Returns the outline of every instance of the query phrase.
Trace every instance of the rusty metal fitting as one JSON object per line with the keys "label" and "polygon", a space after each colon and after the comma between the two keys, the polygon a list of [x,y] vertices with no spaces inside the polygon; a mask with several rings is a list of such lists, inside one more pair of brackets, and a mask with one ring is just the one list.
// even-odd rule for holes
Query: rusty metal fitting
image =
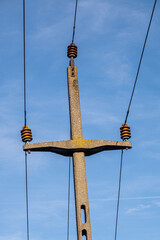
{"label": "rusty metal fitting", "polygon": [[77,56],[77,46],[73,43],[72,43],[68,46],[67,55],[69,58],[76,58]]}
{"label": "rusty metal fitting", "polygon": [[123,141],[126,141],[131,138],[131,134],[130,127],[126,124],[122,124],[122,127],[120,129],[121,139],[123,139]]}
{"label": "rusty metal fitting", "polygon": [[26,126],[27,127],[23,126],[23,129],[21,131],[21,135],[22,141],[26,143],[32,141],[32,134],[31,129],[30,129]]}

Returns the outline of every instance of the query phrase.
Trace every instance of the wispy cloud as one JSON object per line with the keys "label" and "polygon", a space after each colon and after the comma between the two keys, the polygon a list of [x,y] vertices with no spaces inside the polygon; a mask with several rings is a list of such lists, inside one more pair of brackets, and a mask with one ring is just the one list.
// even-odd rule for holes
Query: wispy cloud
{"label": "wispy cloud", "polygon": [[43,201],[39,202],[37,201],[31,205],[31,210],[30,208],[31,215],[33,218],[37,218],[37,219],[41,217],[42,218],[49,218],[50,216],[58,218],[62,215],[58,213],[62,212],[65,209],[67,209],[67,201],[63,200],[58,200],[56,201]]}
{"label": "wispy cloud", "polygon": [[160,147],[160,142],[158,142],[155,140],[146,140],[148,141],[144,141],[138,144],[140,145],[138,146],[146,148],[156,146],[156,147]]}
{"label": "wispy cloud", "polygon": [[[139,57],[139,53],[145,32],[146,20],[149,8],[145,1],[133,3],[124,1],[96,0],[81,0],[79,4],[77,18],[76,41],[80,50],[79,56],[84,53],[83,57],[76,59],[81,73],[87,72],[85,78],[86,97],[90,93],[94,99],[84,97],[82,111],[84,115],[83,122],[86,128],[86,135],[94,133],[96,138],[107,130],[112,137],[116,131],[114,125],[121,126],[119,111],[123,111],[124,104],[129,94],[128,86],[132,85],[133,73],[133,64],[137,65],[137,60],[134,59],[135,55]],[[69,123],[64,117],[68,118],[68,113],[63,102],[64,95],[59,89],[64,87],[64,83],[61,79],[61,72],[66,70],[59,63],[64,64],[65,44],[71,36],[72,30],[74,7],[74,1],[64,1],[60,2],[50,0],[46,1],[40,1],[36,10],[31,4],[27,5],[27,33],[26,37],[27,51],[27,80],[28,108],[27,115],[33,134],[34,142],[49,140],[67,139],[69,135]],[[1,135],[0,145],[1,155],[0,164],[2,197],[1,216],[1,223],[4,227],[4,232],[0,234],[0,240],[21,240],[25,237],[20,233],[16,233],[15,228],[20,229],[20,224],[24,221],[25,226],[24,177],[24,155],[22,151],[22,144],[20,138],[20,132],[23,122],[23,88],[21,80],[15,80],[15,78],[6,79],[2,77],[0,93],[0,113]],[[28,157],[29,203],[29,211],[31,223],[31,230],[40,229],[47,226],[43,231],[46,239],[50,239],[47,235],[49,226],[53,231],[55,239],[60,233],[59,228],[64,227],[67,214],[67,181],[61,177],[67,174],[67,160],[57,161],[63,158],[57,155],[54,164],[50,164],[55,155],[33,153]],[[158,172],[154,173],[151,168],[152,164],[147,167],[141,164],[142,154],[138,154],[133,160],[124,162],[127,169],[123,176],[122,206],[124,210],[122,214],[130,214],[147,212],[155,209],[159,211],[160,203],[160,182]],[[101,228],[103,224],[94,217],[111,212],[112,216],[108,223],[112,222],[113,212],[109,205],[116,206],[117,196],[117,184],[113,180],[118,175],[114,172],[116,165],[112,165],[113,169],[109,170],[107,153],[105,157],[96,163],[104,169],[95,176],[93,171],[97,172],[96,165],[92,169],[92,176],[88,174],[88,181],[92,182],[89,187],[89,192],[92,196],[88,198],[94,213],[93,219],[96,223],[92,229]],[[140,101],[134,102],[137,111],[133,114],[135,120],[152,120],[159,119],[159,94],[156,100],[152,93],[150,104],[146,106]],[[15,48],[11,45],[5,44],[5,59],[1,58],[1,70],[4,70],[4,76],[9,70],[9,65],[14,63],[16,59],[22,57],[22,42]],[[12,30],[4,33],[2,38],[7,39],[10,35],[10,42],[16,36],[22,40],[22,32],[11,26]],[[155,137],[153,141],[144,141],[139,147],[148,148],[154,145],[159,149],[159,142]],[[23,72],[21,60],[17,69],[17,76]],[[151,152],[151,158],[160,158],[159,153]],[[13,59],[9,61],[12,48],[16,53]],[[12,11],[3,19],[11,19]],[[98,185],[98,179],[104,176],[102,183]],[[92,165],[92,161],[85,161],[88,164]],[[56,163],[60,164],[58,172]],[[89,78],[97,83],[89,82]],[[112,177],[111,181],[104,178]],[[57,95],[51,89],[56,89]],[[110,95],[107,101],[105,95]],[[101,212],[96,211],[99,206]],[[89,167],[87,173],[91,174]],[[100,92],[97,94],[97,86]],[[62,126],[66,120],[66,126]],[[4,80],[5,85],[1,86]],[[151,122],[150,126],[155,127]],[[96,125],[98,130],[96,134]],[[74,205],[70,209],[74,209]]]}
{"label": "wispy cloud", "polygon": [[131,214],[137,212],[143,211],[143,210],[151,208],[151,205],[146,205],[140,204],[142,205],[138,205],[138,206],[133,208],[129,208],[126,212],[126,214]]}
{"label": "wispy cloud", "polygon": [[155,205],[159,207],[160,207],[160,201],[156,202],[155,201]]}
{"label": "wispy cloud", "polygon": [[[138,197],[124,197],[120,198],[120,201],[124,201],[135,200],[149,200],[160,199],[160,196],[140,196]],[[117,201],[117,198],[115,197],[111,198],[99,198],[89,200],[91,201],[98,201],[102,202],[105,201],[103,202],[108,201]],[[158,207],[160,204],[160,202],[155,203],[157,204]]]}
{"label": "wispy cloud", "polygon": [[119,121],[118,117],[113,115],[114,114],[108,113],[103,112],[103,113],[98,111],[98,109],[97,109],[94,111],[88,110],[90,109],[85,109],[85,113],[84,111],[85,117],[85,122],[83,123],[88,124],[95,124],[100,125],[108,123],[112,123],[119,122]]}
{"label": "wispy cloud", "polygon": [[22,240],[23,238],[21,233],[15,233],[17,234],[3,236],[0,236],[0,240]]}
{"label": "wispy cloud", "polygon": [[[12,234],[8,235],[0,236],[0,240],[24,240],[25,237],[21,235],[23,234],[19,232],[19,233]],[[37,240],[37,238],[32,237],[32,240]]]}
{"label": "wispy cloud", "polygon": [[[80,19],[81,20],[85,19],[86,17],[88,21],[86,25],[89,26],[88,30],[103,34],[109,31],[112,31],[113,27],[118,19],[122,21],[126,18],[126,22],[139,22],[142,26],[142,22],[146,20],[146,14],[144,10],[143,12],[139,9],[133,8],[133,4],[131,9],[129,4],[122,4],[120,7],[118,4],[116,8],[115,3],[113,3],[109,1],[87,0],[89,1],[82,1],[79,5],[79,14],[81,14]],[[134,33],[133,28],[130,32],[131,35],[136,34]],[[106,27],[106,22],[108,23]]]}

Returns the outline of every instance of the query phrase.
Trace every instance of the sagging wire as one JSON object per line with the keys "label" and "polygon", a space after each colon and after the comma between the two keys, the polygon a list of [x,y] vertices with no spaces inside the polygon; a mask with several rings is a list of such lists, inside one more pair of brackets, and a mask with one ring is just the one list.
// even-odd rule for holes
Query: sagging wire
{"label": "sagging wire", "polygon": [[[147,41],[151,25],[156,6],[157,0],[155,0],[154,3],[150,19],[146,34],[145,39],[142,50],[140,58],[136,75],[132,91],[128,107],[125,119],[125,125],[127,122],[130,111],[130,109],[134,94],[140,70],[143,57]],[[122,149],[121,154],[120,168],[119,181],[118,193],[117,206],[116,216],[115,231],[115,240],[117,239],[117,230],[118,224],[119,208],[120,197],[121,189],[121,184],[122,174],[123,158],[123,151]]]}

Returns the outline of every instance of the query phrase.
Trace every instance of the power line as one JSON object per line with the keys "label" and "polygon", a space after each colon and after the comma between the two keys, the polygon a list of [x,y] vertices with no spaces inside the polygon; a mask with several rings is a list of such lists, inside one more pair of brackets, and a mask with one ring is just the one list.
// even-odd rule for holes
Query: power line
{"label": "power line", "polygon": [[117,229],[118,223],[119,209],[120,194],[121,192],[121,185],[122,171],[123,157],[123,151],[122,149],[121,154],[120,168],[119,181],[118,193],[117,206],[116,217],[115,232],[115,240],[117,239]]}
{"label": "power line", "polygon": [[27,240],[29,240],[29,218],[28,203],[28,174],[27,159],[27,152],[25,152],[25,175],[26,189],[26,209],[27,223]]}
{"label": "power line", "polygon": [[139,63],[137,71],[135,80],[133,88],[131,95],[131,97],[129,103],[127,112],[125,120],[125,124],[127,121],[128,117],[132,101],[136,85],[138,78],[141,65],[145,49],[149,33],[153,17],[157,0],[155,0],[151,15],[147,31],[143,47],[141,54]]}
{"label": "power line", "polygon": [[[149,23],[147,30],[147,32],[145,38],[144,45],[143,43],[143,48],[141,54],[137,71],[136,76],[133,87],[129,103],[127,111],[125,121],[125,125],[126,123],[129,115],[130,109],[134,94],[136,85],[138,79],[139,73],[141,66],[142,61],[145,49],[148,37],[151,25],[154,13],[157,1],[158,0],[155,0],[152,11]],[[117,208],[116,215],[115,232],[115,240],[117,239],[117,231],[118,223],[119,209],[119,205],[121,189],[121,182],[122,174],[123,158],[123,151],[122,149],[121,156],[120,166],[119,183],[118,191]]]}
{"label": "power line", "polygon": [[25,37],[26,39],[25,34],[25,0],[23,0],[23,56],[24,72],[24,125],[26,128],[26,48]]}
{"label": "power line", "polygon": [[[67,240],[69,240],[69,235],[70,219],[70,193],[71,177],[71,157],[69,157],[69,167],[68,182],[68,212],[67,216],[68,214],[67,219]],[[76,25],[77,13],[78,4],[78,0],[76,0],[75,9],[74,17],[73,30],[72,39],[72,43],[74,42],[75,34]],[[70,131],[70,139],[71,137],[71,129]],[[69,95],[68,98],[69,100]]]}
{"label": "power line", "polygon": [[75,32],[76,24],[77,14],[78,0],[76,0],[75,11],[74,18],[73,31],[72,40],[72,44],[74,42]]}
{"label": "power line", "polygon": [[[27,120],[27,116],[26,118],[27,113],[26,106],[27,105],[26,102],[26,40],[25,42],[26,37],[25,34],[26,36],[25,25],[25,0],[23,0],[23,62],[24,70],[23,68],[24,72],[24,125],[26,128]],[[25,152],[25,179],[26,195],[26,212],[27,224],[26,228],[27,226],[27,240],[29,240],[29,218],[28,201],[28,175],[27,158],[27,152]]]}
{"label": "power line", "polygon": [[70,172],[71,174],[71,157],[69,157],[69,169],[68,184],[68,210],[67,225],[67,240],[69,240],[69,234],[70,220],[70,184],[71,180],[70,182],[71,176]]}

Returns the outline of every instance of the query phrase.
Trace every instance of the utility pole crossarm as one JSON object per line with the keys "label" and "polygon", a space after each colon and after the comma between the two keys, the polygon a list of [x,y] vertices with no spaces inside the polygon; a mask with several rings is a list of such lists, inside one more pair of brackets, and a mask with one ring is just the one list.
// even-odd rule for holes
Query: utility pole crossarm
{"label": "utility pole crossarm", "polygon": [[51,152],[63,155],[64,156],[73,156],[74,151],[75,152],[84,152],[85,156],[89,156],[98,153],[102,151],[114,150],[129,149],[133,146],[130,142],[118,141],[95,140],[76,139],[78,140],[55,141],[51,142],[33,143],[29,144],[25,144],[23,147],[24,151],[33,151],[37,152],[38,151],[47,152]]}
{"label": "utility pole crossarm", "polygon": [[[132,148],[132,144],[130,142],[122,141],[91,140],[83,139],[80,104],[77,66],[74,65],[73,57],[76,57],[77,49],[75,45],[71,44],[69,48],[70,65],[67,69],[68,85],[69,106],[70,116],[71,138],[70,140],[62,141],[45,142],[39,143],[25,144],[23,147],[24,151],[35,152],[39,151],[46,152],[51,152],[65,156],[72,156],[73,158],[74,187],[75,191],[76,218],[77,226],[77,240],[82,240],[84,235],[86,240],[92,240],[91,227],[89,206],[88,195],[87,183],[85,161],[85,156],[89,156],[98,153],[102,151],[115,150],[128,149]],[[82,213],[84,213],[84,219],[82,219]]]}

